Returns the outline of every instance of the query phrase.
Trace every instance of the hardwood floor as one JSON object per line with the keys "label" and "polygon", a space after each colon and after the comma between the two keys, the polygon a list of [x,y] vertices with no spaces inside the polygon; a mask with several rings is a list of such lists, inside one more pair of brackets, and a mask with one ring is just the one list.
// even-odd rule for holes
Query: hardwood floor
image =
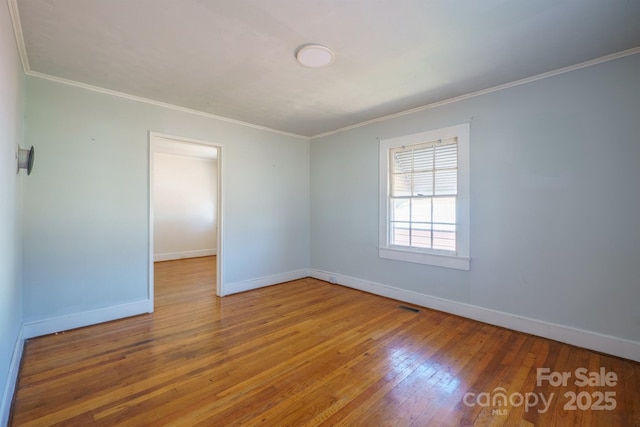
{"label": "hardwood floor", "polygon": [[[156,309],[154,313],[29,340],[25,348],[12,419],[14,426],[134,426],[157,425],[188,426],[268,425],[415,426],[489,426],[640,426],[640,364],[427,309],[415,313],[398,307],[402,303],[309,278],[222,298],[215,297],[215,264],[212,257],[156,263]],[[606,383],[581,385],[583,367],[593,380],[602,368],[608,376]],[[537,384],[537,368],[548,368],[550,379]],[[553,382],[564,372],[571,374],[564,385]]]}

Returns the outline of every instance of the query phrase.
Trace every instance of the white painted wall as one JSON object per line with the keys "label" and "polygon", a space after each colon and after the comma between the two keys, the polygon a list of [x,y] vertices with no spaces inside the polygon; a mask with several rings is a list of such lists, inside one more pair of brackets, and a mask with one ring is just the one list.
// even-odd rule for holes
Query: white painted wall
{"label": "white painted wall", "polygon": [[217,160],[156,152],[153,156],[153,179],[154,253],[154,261],[159,261],[212,255],[216,254],[217,230]]}
{"label": "white painted wall", "polygon": [[309,262],[309,144],[307,140],[83,89],[33,77],[27,77],[26,144],[37,144],[37,171],[25,183],[24,317],[28,331],[47,331],[48,325],[65,324],[65,318],[74,320],[109,310],[117,315],[148,300],[149,212],[149,131],[223,144],[222,176],[223,192],[223,283],[233,289],[234,284],[252,283],[308,269]]}
{"label": "white painted wall", "polygon": [[[636,343],[626,355],[640,360],[640,190],[640,55],[635,55],[531,83],[398,117],[311,141],[311,268],[377,289],[389,286],[405,295],[426,296],[470,310],[483,309],[485,313],[507,313],[515,320],[522,317]],[[471,270],[466,272],[378,258],[378,140],[459,124],[471,121]]]}
{"label": "white painted wall", "polygon": [[[23,102],[24,80],[8,10],[7,2],[0,2],[0,425],[5,425],[7,421],[19,366],[19,358],[22,348],[21,326],[22,322],[22,254],[21,235],[22,181],[26,172],[16,175],[16,144],[23,145]],[[38,173],[37,163],[32,176]]]}

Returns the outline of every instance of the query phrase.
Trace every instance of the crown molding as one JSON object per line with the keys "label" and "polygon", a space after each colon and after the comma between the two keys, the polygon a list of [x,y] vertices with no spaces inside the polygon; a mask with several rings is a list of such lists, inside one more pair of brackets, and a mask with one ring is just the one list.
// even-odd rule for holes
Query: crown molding
{"label": "crown molding", "polygon": [[331,135],[358,128],[371,124],[380,122],[426,110],[461,101],[487,94],[522,85],[574,71],[589,67],[606,62],[640,53],[640,46],[597,58],[577,64],[511,82],[444,100],[407,110],[399,112],[351,125],[331,131],[326,132],[308,137],[312,140]]}
{"label": "crown molding", "polygon": [[8,7],[13,29],[16,42],[16,46],[18,51],[24,74],[31,72],[26,51],[19,13],[17,4],[17,0],[7,0]]}
{"label": "crown molding", "polygon": [[146,98],[104,88],[38,72],[33,71],[25,72],[26,75],[80,88],[91,91],[139,102],[200,116],[255,129],[301,139],[308,141],[310,138],[306,136],[279,130],[217,115],[164,102]]}
{"label": "crown molding", "polygon": [[21,60],[23,70],[26,75],[43,79],[100,93],[119,97],[135,101],[209,118],[259,130],[275,133],[308,141],[309,137],[246,122],[196,110],[167,103],[95,86],[34,71],[30,67],[26,50],[17,3],[17,0],[7,0],[18,52]]}

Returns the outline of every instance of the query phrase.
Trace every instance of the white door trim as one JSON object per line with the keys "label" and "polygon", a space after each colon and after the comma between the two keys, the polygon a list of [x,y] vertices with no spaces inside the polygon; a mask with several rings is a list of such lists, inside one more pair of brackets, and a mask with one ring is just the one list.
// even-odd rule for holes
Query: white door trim
{"label": "white door trim", "polygon": [[216,279],[216,293],[219,297],[225,295],[223,279],[223,258],[224,254],[223,245],[224,226],[223,209],[224,202],[223,165],[223,146],[222,144],[185,137],[169,135],[151,131],[149,133],[149,160],[148,183],[148,221],[149,225],[148,254],[148,295],[153,307],[154,297],[154,255],[153,251],[154,247],[153,234],[154,225],[153,220],[153,154],[158,151],[158,144],[168,141],[185,144],[189,144],[195,147],[211,147],[217,150],[217,220],[218,229],[217,234]]}

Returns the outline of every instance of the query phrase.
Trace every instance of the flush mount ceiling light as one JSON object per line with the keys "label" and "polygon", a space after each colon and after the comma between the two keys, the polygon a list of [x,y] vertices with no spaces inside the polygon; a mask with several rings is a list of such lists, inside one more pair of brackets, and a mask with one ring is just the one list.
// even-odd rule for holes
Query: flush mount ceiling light
{"label": "flush mount ceiling light", "polygon": [[316,44],[308,44],[299,48],[296,54],[296,58],[301,65],[312,68],[321,68],[329,65],[335,60],[335,55],[333,51],[324,46]]}

